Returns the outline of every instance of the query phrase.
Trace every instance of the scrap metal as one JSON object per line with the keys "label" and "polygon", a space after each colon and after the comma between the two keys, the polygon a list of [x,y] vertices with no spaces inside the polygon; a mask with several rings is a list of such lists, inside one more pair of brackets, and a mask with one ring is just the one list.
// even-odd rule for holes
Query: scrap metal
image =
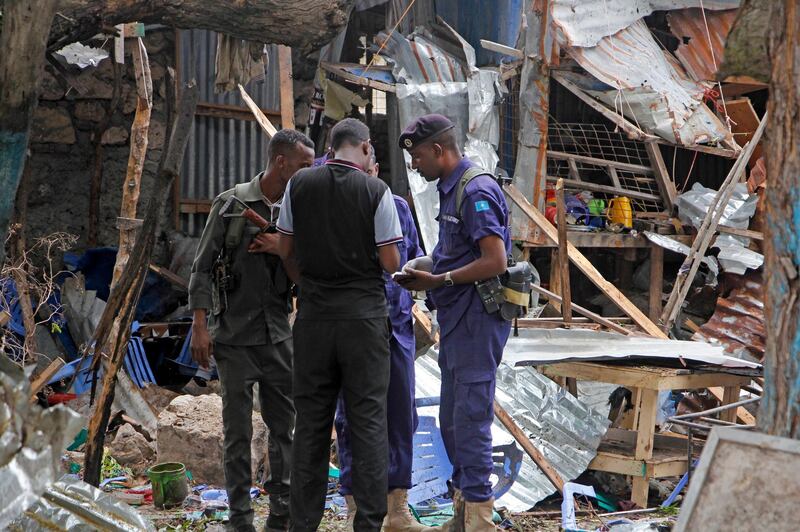
{"label": "scrap metal", "polygon": [[[595,411],[531,367],[514,367],[502,362],[497,372],[496,400],[531,439],[534,445],[565,481],[574,479],[586,470],[595,455],[601,439],[610,423],[603,413]],[[525,455],[518,477],[508,492],[498,499],[496,504],[514,512],[527,510],[555,491],[553,485],[544,473]],[[432,348],[429,353],[419,358],[416,364],[416,397],[433,397],[439,395],[441,376],[437,361],[438,352]],[[506,430],[499,421],[495,420],[492,430],[494,446],[513,443],[514,439]],[[431,415],[439,410],[437,406],[420,407],[420,414]]]}
{"label": "scrap metal", "polygon": [[712,80],[716,79],[716,71],[723,61],[726,40],[739,10],[734,9],[721,11],[708,11],[704,14],[701,9],[693,8],[672,11],[666,16],[672,33],[682,42],[674,53],[691,77],[697,81]]}

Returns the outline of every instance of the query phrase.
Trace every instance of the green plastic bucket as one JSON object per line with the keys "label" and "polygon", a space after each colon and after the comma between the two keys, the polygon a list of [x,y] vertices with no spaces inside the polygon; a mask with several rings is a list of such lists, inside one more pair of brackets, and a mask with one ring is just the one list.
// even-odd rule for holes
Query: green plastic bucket
{"label": "green plastic bucket", "polygon": [[154,506],[158,508],[167,508],[181,505],[188,494],[188,488],[186,476],[186,469],[183,463],[174,462],[158,464],[147,470],[147,474],[152,484]]}

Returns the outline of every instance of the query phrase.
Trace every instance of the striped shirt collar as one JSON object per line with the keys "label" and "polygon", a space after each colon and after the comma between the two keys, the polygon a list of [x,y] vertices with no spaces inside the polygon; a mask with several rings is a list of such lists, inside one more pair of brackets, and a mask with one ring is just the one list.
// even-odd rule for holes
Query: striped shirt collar
{"label": "striped shirt collar", "polygon": [[365,172],[365,169],[359,165],[351,161],[340,159],[330,159],[325,162],[326,165],[338,165],[347,167],[358,171]]}

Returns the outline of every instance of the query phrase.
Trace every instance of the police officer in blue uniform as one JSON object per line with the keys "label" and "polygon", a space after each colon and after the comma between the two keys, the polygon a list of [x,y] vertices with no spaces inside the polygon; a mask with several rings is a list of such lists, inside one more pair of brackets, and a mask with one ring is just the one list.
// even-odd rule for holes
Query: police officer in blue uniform
{"label": "police officer in blue uniform", "polygon": [[[418,532],[425,528],[411,515],[408,506],[407,490],[411,488],[413,453],[413,438],[418,422],[415,405],[415,380],[414,376],[415,346],[412,312],[414,302],[410,293],[394,282],[389,274],[384,273],[384,285],[389,311],[391,334],[389,343],[390,351],[390,373],[387,400],[387,420],[389,455],[387,513],[382,530],[386,532]],[[348,512],[347,530],[352,531],[356,508],[352,493],[352,454],[350,442],[350,428],[346,420],[344,399],[340,396],[335,421],[340,470],[340,493],[345,496]],[[401,264],[424,254],[419,245],[419,238],[409,205],[403,198],[393,195],[404,240],[398,244]],[[378,168],[373,149],[372,156],[367,172],[377,178]]]}
{"label": "police officer in blue uniform", "polygon": [[[493,499],[490,476],[493,467],[491,430],[495,389],[495,374],[510,332],[510,323],[502,318],[498,312],[488,313],[475,285],[505,273],[511,248],[508,210],[503,192],[491,174],[473,170],[475,165],[461,154],[453,123],[443,115],[432,114],[413,120],[400,136],[400,146],[411,154],[411,165],[428,181],[437,181],[440,201],[439,240],[431,256],[412,260],[403,269],[404,274],[396,278],[408,290],[428,290],[437,309],[441,340],[439,358],[441,373],[440,425],[448,456],[453,466],[454,518],[436,530],[455,531],[492,531]],[[471,179],[462,179],[469,172]]]}

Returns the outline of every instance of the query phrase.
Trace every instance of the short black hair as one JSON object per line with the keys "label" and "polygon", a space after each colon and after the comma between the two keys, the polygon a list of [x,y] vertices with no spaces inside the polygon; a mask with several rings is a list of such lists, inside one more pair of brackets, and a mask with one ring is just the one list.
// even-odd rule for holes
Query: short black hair
{"label": "short black hair", "polygon": [[458,140],[455,128],[452,128],[441,132],[426,140],[426,143],[435,143],[441,145],[444,149],[460,153],[461,151],[458,142]]}
{"label": "short black hair", "polygon": [[352,146],[356,146],[361,143],[370,139],[370,133],[369,129],[364,123],[357,119],[353,118],[346,118],[337,123],[331,130],[331,146],[334,151],[338,150],[346,143]]}
{"label": "short black hair", "polygon": [[268,145],[267,152],[267,158],[270,162],[274,160],[277,155],[285,155],[299,143],[314,150],[315,146],[314,142],[304,134],[298,131],[291,129],[282,129],[273,136]]}

